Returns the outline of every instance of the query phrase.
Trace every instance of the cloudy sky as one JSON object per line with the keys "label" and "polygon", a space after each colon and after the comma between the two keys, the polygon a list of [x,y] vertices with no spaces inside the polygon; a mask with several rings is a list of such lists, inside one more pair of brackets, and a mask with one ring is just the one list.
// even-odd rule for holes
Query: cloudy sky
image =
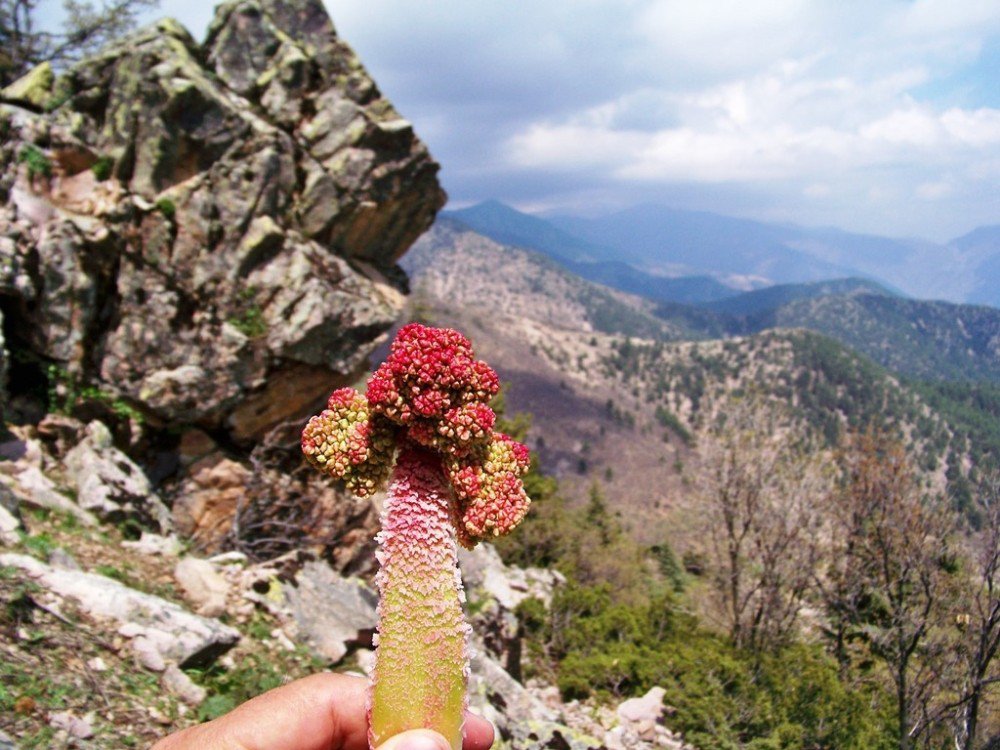
{"label": "cloudy sky", "polygon": [[[564,210],[593,213],[646,202],[810,225],[827,225],[882,234],[948,239],[980,225],[1000,223],[1000,2],[989,0],[547,0],[531,3],[484,0],[326,0],[339,33],[354,46],[384,92],[414,125],[443,167],[441,177],[455,207],[495,197],[527,210]],[[209,20],[211,2],[172,0],[162,5],[200,36]]]}

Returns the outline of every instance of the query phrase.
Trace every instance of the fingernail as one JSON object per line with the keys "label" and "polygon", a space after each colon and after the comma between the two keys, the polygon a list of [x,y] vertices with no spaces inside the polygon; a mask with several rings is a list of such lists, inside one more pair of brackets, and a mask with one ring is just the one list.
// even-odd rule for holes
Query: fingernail
{"label": "fingernail", "polygon": [[394,736],[379,746],[378,750],[452,750],[446,739],[438,733],[428,730],[418,729],[404,732]]}

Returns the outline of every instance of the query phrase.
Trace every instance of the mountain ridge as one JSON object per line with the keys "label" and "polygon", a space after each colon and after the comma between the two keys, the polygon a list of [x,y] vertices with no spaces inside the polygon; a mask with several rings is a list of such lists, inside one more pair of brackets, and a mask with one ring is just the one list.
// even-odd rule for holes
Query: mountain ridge
{"label": "mountain ridge", "polygon": [[[647,204],[592,219],[560,215],[545,217],[527,214],[495,201],[443,213],[498,241],[537,250],[569,262],[617,261],[655,278],[707,275],[724,284],[745,290],[780,283],[801,283],[841,277],[868,278],[900,294],[921,298],[1000,306],[1000,226],[984,226],[945,243],[853,233],[832,227],[810,228],[731,217],[704,211],[688,211]],[[595,272],[575,268],[583,276],[600,281]]]}

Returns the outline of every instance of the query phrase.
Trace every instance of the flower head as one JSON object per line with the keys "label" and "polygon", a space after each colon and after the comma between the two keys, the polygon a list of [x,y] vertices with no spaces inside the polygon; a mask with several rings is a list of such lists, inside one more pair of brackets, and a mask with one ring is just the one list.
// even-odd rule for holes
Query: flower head
{"label": "flower head", "polygon": [[336,390],[329,398],[326,409],[310,419],[302,434],[302,451],[312,465],[338,479],[343,479],[351,491],[361,497],[370,496],[384,484],[390,474],[395,446],[393,424],[371,412],[364,396],[350,387]]}
{"label": "flower head", "polygon": [[303,452],[311,463],[334,477],[344,479],[349,489],[364,497],[380,489],[388,477],[396,447],[406,442],[438,454],[455,496],[455,523],[460,543],[471,548],[480,538],[506,534],[522,520],[530,502],[520,481],[528,466],[528,448],[493,429],[496,417],[488,402],[500,391],[497,373],[484,362],[475,359],[470,341],[457,331],[413,323],[399,330],[388,357],[369,380],[365,396],[347,387],[331,394],[326,410],[310,420],[302,435]]}
{"label": "flower head", "polygon": [[528,448],[503,433],[495,433],[488,444],[479,450],[462,457],[451,457],[445,461],[446,472],[458,501],[456,508],[456,525],[459,541],[465,546],[471,548],[483,537],[506,535],[523,520],[530,503],[520,479],[529,468]]}
{"label": "flower head", "polygon": [[369,380],[366,397],[373,410],[405,428],[407,437],[422,446],[444,454],[460,455],[489,438],[495,417],[487,402],[499,391],[499,378],[486,363],[475,359],[470,342],[460,333],[450,329],[434,328],[415,323],[401,329],[392,345],[390,355]]}

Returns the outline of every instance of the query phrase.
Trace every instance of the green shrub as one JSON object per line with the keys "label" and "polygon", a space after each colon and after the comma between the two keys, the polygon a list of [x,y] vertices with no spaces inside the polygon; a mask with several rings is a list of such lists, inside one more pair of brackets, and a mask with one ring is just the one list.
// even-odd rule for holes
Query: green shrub
{"label": "green shrub", "polygon": [[29,144],[22,149],[19,155],[19,163],[23,163],[27,165],[29,179],[34,179],[38,176],[51,177],[52,173],[52,167],[51,162],[47,155],[36,146]]}
{"label": "green shrub", "polygon": [[261,308],[254,304],[246,306],[239,315],[229,318],[228,322],[249,338],[257,338],[266,334],[268,329]]}
{"label": "green shrub", "polygon": [[85,385],[75,376],[62,367],[53,364],[48,366],[46,370],[48,385],[48,412],[71,415],[82,405],[95,402],[105,404],[119,417],[143,424],[145,417],[139,410],[121,398],[92,385]]}
{"label": "green shrub", "polygon": [[115,160],[109,156],[102,156],[92,165],[91,169],[95,177],[99,181],[105,181],[111,177]]}
{"label": "green shrub", "polygon": [[173,220],[176,214],[176,205],[170,198],[161,198],[156,201],[155,206],[165,218],[171,221]]}

